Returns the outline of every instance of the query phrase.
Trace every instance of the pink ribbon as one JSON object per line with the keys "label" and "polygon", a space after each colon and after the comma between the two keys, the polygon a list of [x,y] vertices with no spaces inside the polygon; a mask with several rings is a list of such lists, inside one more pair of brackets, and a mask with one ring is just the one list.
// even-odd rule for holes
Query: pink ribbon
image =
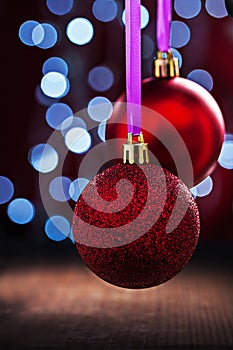
{"label": "pink ribbon", "polygon": [[125,28],[126,34],[125,38],[126,40],[126,91],[127,113],[128,132],[132,133],[133,137],[140,134],[141,120],[141,33],[140,4],[140,0],[125,0],[125,6],[126,24]]}
{"label": "pink ribbon", "polygon": [[169,50],[170,46],[170,29],[172,13],[172,1],[170,0],[157,0],[157,40],[158,50],[165,52]]}

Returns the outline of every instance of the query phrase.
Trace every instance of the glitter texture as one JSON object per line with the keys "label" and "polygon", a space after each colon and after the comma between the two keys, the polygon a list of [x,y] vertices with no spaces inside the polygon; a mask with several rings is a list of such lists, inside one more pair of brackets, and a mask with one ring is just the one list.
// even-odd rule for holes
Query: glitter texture
{"label": "glitter texture", "polygon": [[[193,255],[199,236],[200,225],[198,208],[189,190],[180,179],[166,170],[152,164],[142,166],[117,164],[100,173],[87,185],[75,206],[73,221],[74,236],[79,254],[89,269],[102,279],[116,286],[134,289],[153,287],[167,281],[180,272]],[[175,228],[169,231],[167,226]]]}

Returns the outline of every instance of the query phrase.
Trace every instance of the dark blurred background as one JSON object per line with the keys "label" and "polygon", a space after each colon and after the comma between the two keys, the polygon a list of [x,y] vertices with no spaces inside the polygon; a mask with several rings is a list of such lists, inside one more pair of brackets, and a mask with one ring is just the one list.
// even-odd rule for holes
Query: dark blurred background
{"label": "dark blurred background", "polygon": [[[187,349],[231,350],[233,345],[232,334],[232,247],[233,219],[232,215],[233,185],[232,154],[227,156],[232,165],[227,168],[217,164],[212,175],[213,188],[210,194],[196,198],[199,208],[201,220],[201,233],[196,252],[184,272],[166,285],[151,290],[134,292],[116,289],[93,277],[81,262],[71,236],[61,241],[57,241],[45,233],[45,225],[48,217],[41,200],[39,188],[39,174],[29,162],[30,150],[37,144],[46,143],[53,131],[46,121],[45,116],[49,105],[57,101],[48,98],[46,103],[39,103],[35,92],[42,79],[42,68],[45,61],[54,56],[62,57],[67,63],[69,68],[70,92],[58,101],[69,105],[75,112],[87,107],[88,102],[99,94],[114,102],[125,88],[124,29],[121,18],[125,1],[117,0],[117,14],[113,20],[106,22],[98,20],[92,12],[93,0],[75,1],[71,11],[59,17],[49,10],[44,0],[24,0],[19,1],[5,1],[1,3],[1,127],[0,148],[1,152],[0,175],[9,178],[14,186],[14,196],[8,201],[0,205],[0,347],[6,349],[56,349]],[[202,9],[195,18],[184,19],[173,8],[173,19],[186,23],[190,29],[191,38],[187,45],[177,48],[183,59],[181,75],[185,77],[193,70],[202,69],[210,72],[214,84],[211,92],[222,110],[226,126],[227,140],[233,141],[233,71],[232,67],[233,47],[233,20],[227,15],[220,15],[223,2],[219,0],[220,19],[209,14],[204,6],[211,1],[201,1]],[[58,37],[56,45],[48,49],[23,44],[18,35],[20,25],[29,20],[52,24],[57,29]],[[141,1],[149,12],[150,20],[143,32],[143,47],[144,57],[142,61],[143,78],[152,76],[152,65],[156,50],[156,1]],[[86,17],[93,24],[95,32],[93,40],[86,45],[79,46],[70,42],[65,33],[68,22],[77,17]],[[34,205],[35,213],[33,220],[25,224],[14,223],[7,214],[9,203],[16,198],[26,198]],[[87,79],[90,69],[100,65],[109,66],[114,74],[114,82],[108,90],[99,92],[89,86]],[[69,154],[63,167],[63,175],[73,180],[83,155]],[[57,214],[63,210],[63,203],[54,201],[50,198]],[[95,131],[92,135],[93,145],[102,142]],[[70,208],[74,207],[75,201],[69,200]]]}
{"label": "dark blurred background", "polygon": [[[35,96],[35,91],[42,78],[42,66],[47,59],[53,56],[59,56],[66,60],[69,67],[70,92],[58,101],[68,104],[74,112],[86,108],[89,100],[98,95],[102,95],[114,102],[125,88],[124,45],[124,29],[121,18],[124,7],[124,1],[117,1],[118,10],[117,15],[111,22],[102,22],[96,18],[92,12],[93,1],[75,2],[72,11],[60,17],[49,10],[45,2],[24,0],[20,2],[4,2],[1,6],[1,45],[2,49],[1,60],[2,71],[1,98],[2,117],[1,150],[1,175],[7,177],[12,181],[15,190],[13,198],[21,197],[29,199],[35,205],[36,215],[32,222],[24,225],[19,225],[12,222],[7,215],[7,203],[0,205],[1,223],[1,251],[8,254],[29,247],[35,252],[40,246],[55,250],[54,245],[59,245],[59,249],[75,249],[69,239],[61,242],[51,242],[44,232],[44,225],[47,218],[41,202],[38,186],[38,174],[28,161],[29,150],[38,143],[46,143],[53,131],[46,122],[45,115],[48,107],[39,103]],[[205,8],[205,1],[202,1],[202,11],[192,19],[181,18],[173,9],[173,20],[181,20],[189,26],[191,33],[191,39],[188,44],[178,49],[183,59],[181,73],[184,77],[191,71],[198,68],[206,70],[211,74],[214,84],[211,92],[222,109],[228,134],[233,134],[233,120],[232,116],[233,104],[232,94],[233,74],[232,66],[233,42],[233,20],[228,16],[218,18],[211,16]],[[207,196],[197,198],[200,211],[202,226],[200,240],[206,242],[232,242],[232,202],[233,186],[232,170],[224,168],[218,164],[212,175],[213,191]],[[51,23],[58,31],[58,41],[52,48],[46,49],[24,45],[18,37],[19,27],[27,20],[35,20],[41,23]],[[67,22],[76,17],[85,17],[93,23],[95,31],[94,39],[86,45],[81,46],[75,45],[69,41],[65,33]],[[99,93],[91,88],[87,81],[89,69],[99,65],[108,65],[112,69],[115,79],[109,90]],[[156,10],[154,1],[142,1],[148,10],[150,17],[149,23],[142,33],[154,41],[154,49],[149,56],[142,60],[143,77],[153,76],[152,65],[156,50],[155,17]],[[82,156],[69,155],[64,168],[65,175],[74,178],[72,161],[77,165]],[[93,135],[94,144],[100,142],[99,136]],[[147,41],[143,39],[143,49],[146,53]],[[71,208],[75,202],[71,202]]]}

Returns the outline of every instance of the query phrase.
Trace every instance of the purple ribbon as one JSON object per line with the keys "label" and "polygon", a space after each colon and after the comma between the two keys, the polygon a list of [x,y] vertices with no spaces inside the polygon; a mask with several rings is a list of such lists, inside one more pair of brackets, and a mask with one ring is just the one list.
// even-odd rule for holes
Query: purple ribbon
{"label": "purple ribbon", "polygon": [[126,92],[127,112],[128,132],[132,133],[133,137],[140,134],[141,118],[141,34],[140,21],[141,23],[140,14],[140,0],[125,0],[126,30]]}
{"label": "purple ribbon", "polygon": [[169,50],[170,46],[170,28],[172,12],[172,1],[170,0],[157,0],[157,42],[158,48],[160,51],[165,52]]}

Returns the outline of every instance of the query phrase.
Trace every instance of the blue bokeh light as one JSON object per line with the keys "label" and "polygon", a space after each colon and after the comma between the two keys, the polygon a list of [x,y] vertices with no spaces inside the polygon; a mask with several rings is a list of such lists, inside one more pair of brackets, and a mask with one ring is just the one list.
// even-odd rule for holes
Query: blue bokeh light
{"label": "blue bokeh light", "polygon": [[178,48],[185,46],[189,41],[191,37],[190,29],[189,28],[184,22],[178,21],[172,21],[171,26],[171,38],[170,43],[171,47]]}
{"label": "blue bokeh light", "polygon": [[218,18],[222,18],[227,16],[228,14],[225,4],[225,0],[206,0],[206,2],[205,6],[208,13],[210,15],[213,17]]}
{"label": "blue bokeh light", "polygon": [[75,180],[70,184],[69,192],[70,196],[71,197],[73,201],[77,201],[80,195],[89,182],[91,180],[89,180],[85,178],[79,178]]}
{"label": "blue bokeh light", "polygon": [[111,21],[117,16],[118,8],[116,1],[112,0],[95,0],[92,7],[93,16],[94,15],[96,19],[103,22],[107,22]]}
{"label": "blue bokeh light", "polygon": [[59,157],[56,151],[51,145],[47,144],[41,143],[32,148],[29,153],[29,161],[35,170],[42,173],[48,173],[52,171],[57,167],[59,159]]}
{"label": "blue bokeh light", "polygon": [[41,88],[44,94],[50,97],[55,98],[60,98],[64,96],[68,93],[70,85],[68,80],[63,74],[56,72],[50,72],[46,74],[45,74],[41,81]]}
{"label": "blue bokeh light", "polygon": [[61,125],[61,132],[64,137],[66,136],[67,132],[74,128],[79,127],[77,128],[87,129],[87,126],[83,119],[82,119],[79,117],[75,116],[71,116],[64,120],[62,124]]}
{"label": "blue bokeh light", "polygon": [[47,106],[48,107],[57,102],[59,100],[56,98],[52,98],[48,96],[45,95],[41,89],[41,86],[39,85],[38,84],[35,90],[35,98],[38,103],[43,106]]}
{"label": "blue bokeh light", "polygon": [[175,48],[171,48],[172,53],[174,58],[177,58],[178,60],[179,68],[181,68],[183,63],[183,59],[181,53],[176,49]]}
{"label": "blue bokeh light", "polygon": [[69,22],[68,27],[67,25],[66,33],[70,41],[75,44],[80,45],[84,45],[88,43],[92,40],[94,33],[94,29],[92,24],[89,20],[85,18],[79,17],[80,18],[76,18]]}
{"label": "blue bokeh light", "polygon": [[30,222],[31,222],[34,217],[35,213],[35,209],[33,205],[29,200],[22,198],[17,198],[10,202],[8,206],[7,213],[9,217],[14,223],[21,224],[26,224]]}
{"label": "blue bokeh light", "polygon": [[200,13],[202,5],[201,2],[201,0],[175,0],[174,4],[174,8],[177,14],[182,17],[188,19],[194,18],[196,16]]}
{"label": "blue bokeh light", "polygon": [[43,24],[39,24],[33,29],[32,34],[32,39],[37,47],[41,48],[42,49],[48,49],[52,47],[57,43],[58,37],[57,31],[53,25],[46,23],[41,23]]}
{"label": "blue bokeh light", "polygon": [[107,90],[110,89],[113,84],[114,80],[114,76],[112,71],[107,67],[103,66],[100,66],[96,67],[91,70],[90,71],[88,75],[88,82],[92,89],[93,89],[99,92],[102,92]]}
{"label": "blue bokeh light", "polygon": [[19,33],[18,34],[21,41],[23,43],[26,45],[31,46],[35,46],[35,43],[32,37],[33,30],[39,25],[39,22],[31,20],[28,20],[21,25],[19,29]]}
{"label": "blue bokeh light", "polygon": [[63,240],[69,237],[71,229],[70,223],[68,221],[65,217],[57,215],[55,215],[48,219],[45,224],[45,232],[48,237],[49,238],[54,241],[56,241],[58,242]]}
{"label": "blue bokeh light", "polygon": [[42,71],[44,75],[50,72],[57,72],[62,74],[65,76],[67,76],[68,72],[68,66],[65,60],[59,57],[52,57],[45,61],[45,62],[43,66]]}
{"label": "blue bokeh light", "polygon": [[151,57],[152,56],[153,56],[155,48],[154,42],[150,36],[145,34],[143,35],[142,36],[142,59],[146,59]]}
{"label": "blue bokeh light", "polygon": [[64,202],[70,199],[69,191],[70,183],[71,185],[71,180],[68,178],[64,176],[58,176],[51,181],[49,187],[49,192],[52,198],[57,201],[62,202]]}
{"label": "blue bokeh light", "polygon": [[10,201],[14,194],[14,186],[12,182],[8,178],[4,176],[0,176],[0,204],[3,204],[8,202],[9,201]]}
{"label": "blue bokeh light", "polygon": [[211,75],[206,70],[200,69],[196,69],[192,71],[187,75],[187,77],[188,79],[193,81],[197,83],[206,89],[206,90],[211,91],[213,87],[213,79]]}
{"label": "blue bokeh light", "polygon": [[72,226],[71,229],[69,237],[72,243],[75,244],[74,234],[73,231]]}
{"label": "blue bokeh light", "polygon": [[51,12],[57,15],[64,15],[68,13],[72,10],[74,3],[74,1],[72,0],[47,0],[46,3],[47,6],[50,11]]}
{"label": "blue bokeh light", "polygon": [[113,110],[113,106],[111,102],[105,97],[101,96],[98,96],[89,101],[89,102],[87,110],[90,117],[92,119],[98,122],[102,122],[107,120],[111,117]]}
{"label": "blue bokeh light", "polygon": [[63,103],[56,103],[51,106],[48,109],[46,113],[46,120],[49,126],[57,130],[60,130],[62,124],[65,120],[73,115],[73,111],[72,110],[67,104]]}

